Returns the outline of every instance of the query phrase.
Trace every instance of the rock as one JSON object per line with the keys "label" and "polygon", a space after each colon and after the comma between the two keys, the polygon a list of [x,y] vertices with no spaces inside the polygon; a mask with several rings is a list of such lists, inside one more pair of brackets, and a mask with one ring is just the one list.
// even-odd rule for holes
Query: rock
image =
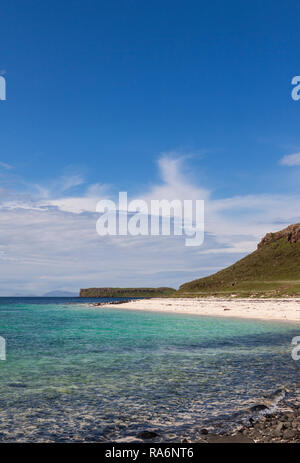
{"label": "rock", "polygon": [[294,439],[292,438],[296,437],[296,433],[297,434],[295,430],[292,430],[288,429],[284,431],[283,434],[284,439]]}
{"label": "rock", "polygon": [[274,400],[279,401],[283,399],[286,395],[286,390],[282,388],[278,389],[272,393],[268,396],[265,397],[269,399],[270,400]]}
{"label": "rock", "polygon": [[151,439],[159,436],[156,432],[152,431],[142,431],[138,433],[137,437],[141,438],[142,439]]}
{"label": "rock", "polygon": [[204,435],[207,435],[208,434],[208,430],[206,428],[202,428],[204,429],[201,429],[200,433]]}
{"label": "rock", "polygon": [[255,429],[258,430],[262,430],[264,427],[262,423],[256,423],[254,426]]}
{"label": "rock", "polygon": [[268,407],[266,405],[262,404],[257,404],[259,405],[252,406],[250,409],[251,412],[256,412],[261,411],[268,410]]}
{"label": "rock", "polygon": [[27,386],[26,384],[20,383],[9,383],[8,385],[9,387],[22,388],[26,388]]}
{"label": "rock", "polygon": [[276,426],[275,431],[279,432],[283,430],[285,426],[283,422],[281,422]]}
{"label": "rock", "polygon": [[257,247],[258,249],[265,245],[267,245],[282,238],[285,238],[287,242],[294,243],[299,242],[300,240],[300,223],[296,223],[298,224],[293,224],[282,230],[274,233],[268,233],[264,236],[260,242]]}

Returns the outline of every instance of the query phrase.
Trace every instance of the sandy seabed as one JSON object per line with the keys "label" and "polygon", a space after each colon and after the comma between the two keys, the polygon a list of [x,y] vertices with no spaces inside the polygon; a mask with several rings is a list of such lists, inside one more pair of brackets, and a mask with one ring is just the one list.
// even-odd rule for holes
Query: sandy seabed
{"label": "sandy seabed", "polygon": [[232,317],[292,322],[300,322],[300,298],[272,299],[267,299],[215,298],[211,297],[209,298],[158,298],[128,301],[121,304],[110,304],[106,306],[112,308],[170,313],[175,313],[222,317]]}

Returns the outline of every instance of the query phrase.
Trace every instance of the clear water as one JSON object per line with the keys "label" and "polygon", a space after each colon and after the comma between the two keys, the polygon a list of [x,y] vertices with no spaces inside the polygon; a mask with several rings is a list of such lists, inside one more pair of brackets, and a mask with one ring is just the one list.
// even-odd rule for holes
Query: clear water
{"label": "clear water", "polygon": [[110,441],[135,439],[141,430],[156,430],[159,434],[158,441],[180,441],[184,436],[196,441],[202,427],[211,427],[216,430],[229,428],[248,412],[249,407],[261,402],[264,396],[283,386],[289,389],[289,400],[295,400],[299,386],[299,363],[291,359],[291,338],[300,334],[300,325],[146,312],[127,311],[123,309],[106,309],[88,306],[89,299],[23,298],[0,298],[0,334],[7,340],[7,360],[0,363],[0,441]]}

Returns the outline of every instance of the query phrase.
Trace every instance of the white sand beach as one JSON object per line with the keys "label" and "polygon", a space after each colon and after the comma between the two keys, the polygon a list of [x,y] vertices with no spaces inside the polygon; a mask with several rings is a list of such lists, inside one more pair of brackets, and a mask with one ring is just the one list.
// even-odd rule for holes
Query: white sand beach
{"label": "white sand beach", "polygon": [[254,299],[222,298],[224,299],[209,297],[211,298],[157,298],[131,301],[120,304],[111,304],[106,307],[119,309],[149,311],[171,313],[191,314],[195,315],[225,317],[234,317],[250,319],[256,319],[280,321],[291,322],[300,322],[300,298],[272,299]]}

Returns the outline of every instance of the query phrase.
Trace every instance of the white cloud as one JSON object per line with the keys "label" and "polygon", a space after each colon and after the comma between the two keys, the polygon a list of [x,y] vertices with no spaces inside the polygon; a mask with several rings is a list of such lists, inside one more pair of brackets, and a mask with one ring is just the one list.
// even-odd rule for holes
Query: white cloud
{"label": "white cloud", "polygon": [[59,197],[55,199],[51,199],[44,202],[43,205],[49,205],[57,207],[61,211],[76,213],[77,214],[85,212],[90,212],[94,213],[96,210],[96,206],[97,202],[101,199],[106,199],[110,197],[109,192],[109,185],[101,185],[99,183],[88,186],[86,190],[82,196],[67,196]]}
{"label": "white cloud", "polygon": [[141,199],[149,200],[154,199],[165,199],[169,200],[178,199],[184,200],[185,199],[193,199],[191,200],[202,199],[206,200],[210,197],[210,192],[208,189],[194,185],[191,176],[188,174],[183,172],[185,164],[185,160],[184,156],[180,157],[171,157],[167,154],[165,154],[158,160],[158,166],[161,177],[161,183],[157,185],[153,185],[149,191],[144,193],[141,197]]}
{"label": "white cloud", "polygon": [[53,200],[49,200],[43,204],[48,205],[56,206],[59,210],[72,213],[79,214],[85,212],[95,212],[96,208],[97,201],[99,200],[99,197],[87,197],[70,197],[60,198]]}
{"label": "white cloud", "polygon": [[78,175],[74,175],[70,176],[64,176],[60,177],[59,182],[59,186],[61,191],[64,192],[74,187],[82,185],[85,182],[82,176]]}
{"label": "white cloud", "polygon": [[185,159],[164,154],[158,162],[161,181],[146,188],[139,198],[144,199],[205,199],[206,208],[205,219],[206,238],[202,247],[190,248],[184,246],[184,237],[116,236],[99,238],[95,228],[98,215],[95,211],[96,201],[104,198],[117,199],[112,195],[110,186],[101,184],[86,185],[84,191],[73,196],[67,193],[85,184],[81,177],[63,177],[44,186],[27,184],[26,194],[3,194],[0,206],[1,221],[0,238],[0,264],[3,268],[0,286],[0,295],[8,295],[16,293],[31,294],[42,294],[48,290],[59,289],[75,291],[81,287],[100,286],[155,286],[160,285],[177,286],[182,283],[214,272],[230,264],[247,253],[254,250],[258,241],[266,232],[278,230],[289,224],[300,220],[299,206],[300,197],[281,195],[250,195],[219,199],[213,199],[213,192],[205,186],[197,185],[185,170]]}
{"label": "white cloud", "polygon": [[300,153],[296,153],[292,154],[283,156],[280,160],[280,164],[282,165],[289,166],[300,166]]}

